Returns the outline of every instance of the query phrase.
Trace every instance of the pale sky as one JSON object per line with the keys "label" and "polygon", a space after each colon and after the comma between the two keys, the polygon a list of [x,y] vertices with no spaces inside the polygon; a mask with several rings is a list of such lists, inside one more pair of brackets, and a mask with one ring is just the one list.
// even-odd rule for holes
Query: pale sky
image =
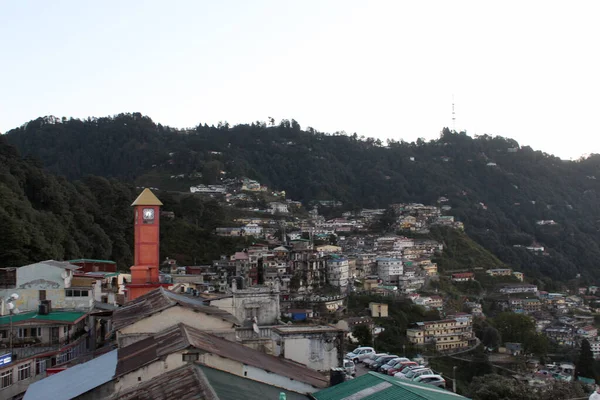
{"label": "pale sky", "polygon": [[456,105],[456,129],[473,134],[501,135],[514,138],[521,144],[566,158],[577,158],[585,153],[600,152],[600,29],[600,1],[380,1],[376,0],[228,1],[58,1],[0,0],[0,133],[40,116],[49,115],[83,118],[138,111],[163,124],[181,128],[227,121],[231,124],[294,118],[303,126],[326,132],[344,131],[377,138],[411,141],[438,137],[442,126],[452,127],[452,97]]}

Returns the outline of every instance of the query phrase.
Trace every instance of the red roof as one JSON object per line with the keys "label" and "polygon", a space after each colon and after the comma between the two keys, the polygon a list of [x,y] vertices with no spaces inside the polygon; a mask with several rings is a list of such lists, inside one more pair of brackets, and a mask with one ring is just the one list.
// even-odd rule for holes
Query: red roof
{"label": "red roof", "polygon": [[474,273],[470,272],[465,272],[461,273],[456,273],[452,274],[452,278],[470,278],[474,276]]}

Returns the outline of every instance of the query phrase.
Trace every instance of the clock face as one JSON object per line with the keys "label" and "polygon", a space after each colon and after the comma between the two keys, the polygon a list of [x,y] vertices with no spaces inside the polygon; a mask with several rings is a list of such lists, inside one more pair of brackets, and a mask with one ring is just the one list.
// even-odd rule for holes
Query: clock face
{"label": "clock face", "polygon": [[154,220],[154,209],[143,209],[143,219],[146,220]]}

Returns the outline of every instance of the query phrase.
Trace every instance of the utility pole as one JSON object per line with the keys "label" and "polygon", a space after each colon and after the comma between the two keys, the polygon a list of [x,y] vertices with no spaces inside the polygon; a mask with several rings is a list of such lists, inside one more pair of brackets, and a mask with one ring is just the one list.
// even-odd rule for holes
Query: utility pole
{"label": "utility pole", "polygon": [[453,366],[453,392],[456,393],[456,372],[457,366]]}

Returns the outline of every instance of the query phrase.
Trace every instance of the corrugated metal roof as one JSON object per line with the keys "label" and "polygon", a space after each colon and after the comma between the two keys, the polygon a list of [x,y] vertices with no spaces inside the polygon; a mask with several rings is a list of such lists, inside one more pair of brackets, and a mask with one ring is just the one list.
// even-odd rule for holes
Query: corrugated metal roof
{"label": "corrugated metal roof", "polygon": [[129,325],[158,312],[177,305],[195,310],[220,319],[230,322],[235,325],[240,325],[239,321],[232,314],[213,306],[204,305],[202,298],[197,299],[190,297],[176,294],[161,287],[141,296],[115,311],[113,315],[113,329],[117,331]]}
{"label": "corrugated metal roof", "polygon": [[308,396],[290,391],[264,383],[256,381],[202,365],[197,365],[197,368],[203,371],[213,389],[221,400],[278,400],[281,392],[286,394],[286,400],[309,400]]}
{"label": "corrugated metal roof", "polygon": [[[39,322],[40,324],[61,323],[67,325],[76,323],[82,318],[86,316],[86,312],[64,311],[53,311],[47,314],[38,314],[38,312],[33,312],[21,313],[12,315],[12,323],[14,324],[34,322]],[[10,324],[11,320],[11,316],[0,317],[0,325]]]}
{"label": "corrugated metal roof", "polygon": [[188,365],[161,375],[122,393],[118,393],[113,395],[109,400],[216,400],[220,400],[214,391],[204,373],[194,365]]}
{"label": "corrugated metal roof", "polygon": [[78,265],[74,265],[68,262],[64,261],[46,260],[47,261],[43,261],[36,263],[27,265],[25,266],[36,265],[44,265],[56,267],[64,269],[75,270],[82,268]]}
{"label": "corrugated metal roof", "polygon": [[183,324],[179,324],[171,328],[151,337],[142,340],[120,349],[118,355],[118,364],[116,370],[116,377],[138,369],[147,364],[163,356],[191,347],[202,350],[208,353],[249,365],[311,385],[317,388],[326,388],[329,380],[318,372],[286,359],[269,355],[245,346],[188,326]]}
{"label": "corrugated metal roof", "polygon": [[318,400],[451,400],[468,399],[465,397],[431,385],[421,384],[409,381],[405,381],[373,372],[372,372],[357,378],[320,391],[312,394],[312,397]]}
{"label": "corrugated metal roof", "polygon": [[85,363],[76,365],[61,372],[50,376],[34,383],[29,386],[25,394],[24,400],[52,399],[53,400],[69,400],[112,380],[117,364],[117,349],[100,356]]}

